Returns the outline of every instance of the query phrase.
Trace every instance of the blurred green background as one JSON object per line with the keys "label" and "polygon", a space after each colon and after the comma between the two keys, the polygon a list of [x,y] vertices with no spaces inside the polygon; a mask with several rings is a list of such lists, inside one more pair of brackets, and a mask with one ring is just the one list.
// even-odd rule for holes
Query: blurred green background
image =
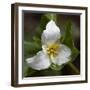
{"label": "blurred green background", "polygon": [[[59,13],[47,13],[37,12],[23,11],[23,20],[22,24],[23,28],[23,40],[24,38],[23,45],[23,50],[22,55],[23,53],[23,63],[22,68],[23,74],[22,72],[23,77],[28,77],[51,76],[69,75],[76,75],[80,74],[80,52],[79,54],[80,48],[80,15],[71,14]],[[59,27],[61,31],[62,36],[60,40],[63,44],[66,44],[70,49],[71,47],[72,53],[72,60],[68,63],[65,65],[60,66],[59,69],[60,70],[54,70],[51,68],[44,70],[39,71],[35,70],[32,69],[28,67],[26,62],[25,59],[33,56],[39,51],[41,50],[41,35],[43,31],[44,29],[45,31],[46,25],[51,19],[53,19]]]}

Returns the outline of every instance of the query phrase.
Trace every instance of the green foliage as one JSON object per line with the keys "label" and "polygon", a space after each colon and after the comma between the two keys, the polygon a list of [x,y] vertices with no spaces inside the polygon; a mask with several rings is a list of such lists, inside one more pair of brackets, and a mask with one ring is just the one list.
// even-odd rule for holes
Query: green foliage
{"label": "green foliage", "polygon": [[50,67],[52,70],[60,71],[63,67],[63,65],[59,66],[60,65],[54,64],[52,63]]}
{"label": "green foliage", "polygon": [[71,59],[71,61],[75,60],[75,59],[78,55],[79,54],[79,50],[75,47],[73,38],[72,33],[72,25],[71,21],[68,21],[65,26],[65,36],[63,37],[63,41],[62,42],[70,48],[72,52]]}
{"label": "green foliage", "polygon": [[50,20],[52,20],[56,22],[56,18],[57,20],[56,15],[57,14],[52,14],[48,13],[44,15]]}
{"label": "green foliage", "polygon": [[25,77],[29,77],[33,75],[36,71],[36,70],[31,69],[33,68],[27,67],[26,68],[24,74]]}
{"label": "green foliage", "polygon": [[30,42],[24,41],[24,56],[25,58],[30,57],[30,54],[32,56],[36,54],[40,49],[41,51],[41,45],[37,44],[39,43],[34,42]]}
{"label": "green foliage", "polygon": [[55,70],[50,68],[43,70],[37,71],[39,70],[34,70],[28,67],[26,70],[25,75],[27,77],[32,77],[33,75],[33,77],[37,76],[35,77],[40,76],[51,76],[60,75],[61,73],[61,71],[59,70]]}

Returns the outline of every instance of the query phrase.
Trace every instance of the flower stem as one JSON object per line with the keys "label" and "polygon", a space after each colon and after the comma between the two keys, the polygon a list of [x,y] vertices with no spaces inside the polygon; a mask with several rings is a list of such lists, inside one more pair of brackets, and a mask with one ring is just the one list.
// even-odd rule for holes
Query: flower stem
{"label": "flower stem", "polygon": [[80,72],[75,65],[70,62],[67,64],[78,74],[80,74]]}

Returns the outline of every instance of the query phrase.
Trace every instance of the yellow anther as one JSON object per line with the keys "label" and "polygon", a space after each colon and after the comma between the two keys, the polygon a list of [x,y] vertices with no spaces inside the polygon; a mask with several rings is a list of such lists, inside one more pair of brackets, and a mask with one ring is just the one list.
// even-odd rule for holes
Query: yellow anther
{"label": "yellow anther", "polygon": [[60,46],[61,45],[54,43],[56,44],[51,44],[47,46],[49,47],[45,50],[47,50],[47,53],[51,59],[53,56],[53,58],[58,54],[58,50]]}

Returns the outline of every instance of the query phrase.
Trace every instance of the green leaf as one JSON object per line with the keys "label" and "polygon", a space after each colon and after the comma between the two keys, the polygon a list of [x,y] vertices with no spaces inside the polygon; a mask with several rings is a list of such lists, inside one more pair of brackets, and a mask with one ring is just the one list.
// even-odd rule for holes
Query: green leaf
{"label": "green leaf", "polygon": [[66,23],[65,34],[65,35],[63,39],[63,44],[67,45],[71,50],[72,52],[71,58],[72,56],[71,60],[72,59],[71,61],[75,60],[75,59],[79,54],[79,50],[75,47],[72,34],[72,25],[71,21],[69,21]]}
{"label": "green leaf", "polygon": [[39,37],[34,36],[33,39],[34,42],[40,44],[41,44],[41,39],[37,38]]}
{"label": "green leaf", "polygon": [[40,71],[41,75],[48,76],[56,76],[61,74],[61,70],[56,70],[49,68],[48,69]]}
{"label": "green leaf", "polygon": [[79,74],[79,70],[77,68],[73,63],[73,62],[79,54],[79,50],[75,47],[73,38],[72,33],[72,25],[71,21],[68,21],[65,26],[65,34],[62,39],[63,44],[67,45],[71,50],[72,54],[71,55],[71,59],[69,63],[68,61],[67,65],[70,65],[68,66],[72,68],[72,71],[73,69],[75,73],[78,74]]}
{"label": "green leaf", "polygon": [[33,74],[37,71],[32,69],[28,67],[27,67],[24,73],[25,78],[26,77],[29,77],[33,75]]}
{"label": "green leaf", "polygon": [[63,65],[59,66],[60,65],[54,64],[52,63],[50,67],[52,70],[60,71],[63,67]]}
{"label": "green leaf", "polygon": [[57,14],[52,13],[48,13],[44,15],[50,20],[52,20],[56,22],[56,18],[57,20],[56,15]]}
{"label": "green leaf", "polygon": [[24,54],[25,58],[35,55],[37,52],[41,50],[41,45],[37,44],[39,43],[34,42],[30,42],[24,41]]}
{"label": "green leaf", "polygon": [[45,15],[42,15],[40,22],[38,26],[37,28],[36,26],[36,30],[35,37],[41,39],[41,35],[43,31],[44,29],[45,31],[46,25],[49,20]]}

